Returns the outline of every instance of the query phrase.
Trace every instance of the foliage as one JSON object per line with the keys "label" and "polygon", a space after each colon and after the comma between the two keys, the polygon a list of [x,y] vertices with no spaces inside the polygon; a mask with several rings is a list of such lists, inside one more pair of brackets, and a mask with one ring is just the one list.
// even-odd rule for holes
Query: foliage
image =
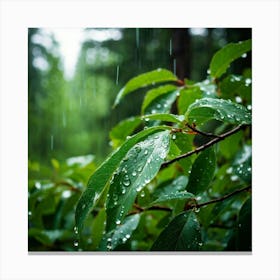
{"label": "foliage", "polygon": [[[232,62],[236,60],[251,49],[251,40],[235,44],[229,44],[215,54],[210,64],[210,75],[202,82],[181,81],[172,73],[165,69],[157,69],[132,78],[120,91],[115,102],[116,107],[124,98],[140,89],[151,86],[147,91],[142,107],[142,115],[123,121],[113,129],[110,135],[115,149],[91,176],[85,189],[78,201],[75,214],[76,222],[75,232],[77,241],[76,246],[78,250],[122,250],[131,251],[149,250],[164,251],[177,250],[190,251],[251,250],[251,220],[251,202],[250,198],[251,178],[251,105],[248,96],[248,87],[251,93],[251,78],[239,76],[239,81],[245,84],[232,91],[226,89],[234,87],[235,79],[231,79],[225,72]],[[87,238],[95,238],[94,248],[87,242]]]}

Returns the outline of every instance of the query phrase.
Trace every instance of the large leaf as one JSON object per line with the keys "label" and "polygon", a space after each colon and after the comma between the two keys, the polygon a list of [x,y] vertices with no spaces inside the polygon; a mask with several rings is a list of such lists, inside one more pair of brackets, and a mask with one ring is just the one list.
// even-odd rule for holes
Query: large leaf
{"label": "large leaf", "polygon": [[126,137],[130,135],[142,122],[140,118],[141,117],[132,117],[119,122],[115,127],[114,126],[110,132],[110,138],[112,142],[114,148],[118,147],[121,144],[126,140]]}
{"label": "large leaf", "polygon": [[163,131],[161,132],[157,132],[151,135],[146,139],[138,143],[130,149],[126,156],[121,163],[118,169],[115,173],[111,181],[106,205],[107,209],[107,231],[114,229],[117,225],[121,224],[125,216],[131,208],[137,195],[142,189],[147,184],[155,177],[159,170],[161,165],[164,161],[169,149],[170,133],[169,131]]}
{"label": "large leaf", "polygon": [[192,168],[187,189],[189,192],[197,194],[204,191],[208,186],[213,178],[216,166],[216,158],[215,153],[213,148],[212,147],[203,151],[196,159],[192,167]]}
{"label": "large leaf", "polygon": [[212,77],[216,78],[220,77],[223,73],[225,73],[227,69],[233,61],[240,57],[245,53],[251,50],[251,44],[252,44],[251,40],[247,40],[242,42],[236,43],[231,43],[227,45],[223,48],[217,52],[216,52],[211,61],[210,66],[210,73]]}
{"label": "large leaf", "polygon": [[170,109],[172,104],[175,100],[177,95],[177,87],[173,85],[165,85],[151,90],[146,93],[145,98],[143,102],[141,110],[142,114],[152,113],[156,112],[161,113],[169,112]]}
{"label": "large leaf", "polygon": [[114,230],[106,234],[102,240],[100,246],[99,250],[113,250],[119,245],[126,243],[130,238],[133,232],[137,227],[139,223],[140,219],[140,214],[135,214],[130,216],[129,216],[124,220],[123,224],[119,226]]}
{"label": "large leaf", "polygon": [[226,123],[235,124],[251,124],[251,114],[249,110],[243,106],[239,104],[235,103],[230,100],[219,99],[211,98],[204,98],[198,100],[190,105],[185,115],[186,118],[189,123],[193,123],[200,124],[205,122],[211,119],[215,119]]}
{"label": "large leaf", "polygon": [[80,198],[76,208],[75,218],[76,220],[76,225],[79,231],[81,230],[84,221],[86,217],[96,204],[104,190],[107,184],[110,180],[113,174],[119,166],[120,163],[125,156],[128,151],[138,142],[144,139],[149,135],[155,132],[160,131],[167,129],[165,126],[161,126],[159,127],[153,127],[142,131],[128,139],[124,143],[121,147],[120,147],[110,156],[103,163],[95,172],[90,178],[88,184],[87,189],[85,190]]}
{"label": "large leaf", "polygon": [[176,81],[178,80],[176,76],[171,72],[165,69],[158,68],[157,70],[151,71],[137,76],[128,81],[126,85],[121,89],[116,98],[114,105],[115,106],[119,103],[122,98],[128,94],[138,89],[156,84],[157,83]]}
{"label": "large leaf", "polygon": [[173,219],[161,233],[153,245],[151,249],[153,251],[195,251],[199,250],[202,244],[201,241],[201,232],[199,223],[194,212],[188,211],[177,216]]}

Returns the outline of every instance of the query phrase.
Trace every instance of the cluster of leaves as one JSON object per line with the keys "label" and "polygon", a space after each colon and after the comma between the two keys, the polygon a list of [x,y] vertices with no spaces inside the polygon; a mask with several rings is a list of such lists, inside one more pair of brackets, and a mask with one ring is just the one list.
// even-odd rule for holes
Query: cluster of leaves
{"label": "cluster of leaves", "polygon": [[33,161],[28,162],[29,175],[28,196],[28,245],[29,251],[73,251],[73,244],[75,236],[73,229],[75,225],[74,220],[75,210],[75,206],[82,192],[86,185],[89,176],[95,168],[94,159],[93,155],[73,157],[63,162],[59,162],[55,159],[51,160],[52,166],[48,167]]}
{"label": "cluster of leaves", "polygon": [[[141,110],[141,116],[136,116],[123,120],[112,129],[110,136],[115,151],[95,170],[78,202],[75,215],[76,223],[74,231],[77,239],[76,246],[78,250],[93,250],[108,251],[115,250],[138,251],[142,250],[167,251],[180,250],[184,251],[209,250],[251,250],[251,80],[251,69],[245,69],[242,75],[227,74],[227,71],[233,61],[246,55],[251,49],[251,40],[229,44],[215,54],[211,61],[207,78],[202,82],[182,81],[169,71],[164,69],[158,69],[135,77],[128,81],[117,96],[114,106],[118,105],[125,96],[143,88],[147,89]],[[88,237],[95,239],[94,246],[89,246]]]}

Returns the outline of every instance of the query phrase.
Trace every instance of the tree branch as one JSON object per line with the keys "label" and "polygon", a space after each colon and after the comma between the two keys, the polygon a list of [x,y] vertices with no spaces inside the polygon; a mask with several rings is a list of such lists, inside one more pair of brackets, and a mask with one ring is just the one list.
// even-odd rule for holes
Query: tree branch
{"label": "tree branch", "polygon": [[205,144],[199,147],[194,150],[190,151],[175,158],[169,161],[165,162],[161,165],[161,168],[164,168],[173,163],[179,160],[190,156],[196,153],[200,152],[213,145],[219,142],[237,132],[243,127],[243,125],[239,125],[233,129],[224,133],[225,134],[220,135],[215,138],[211,140]]}
{"label": "tree branch", "polygon": [[216,135],[211,133],[201,131],[195,128],[195,126],[193,126],[187,123],[187,124],[185,125],[193,131],[204,136],[210,137],[221,138],[221,137],[220,135]]}

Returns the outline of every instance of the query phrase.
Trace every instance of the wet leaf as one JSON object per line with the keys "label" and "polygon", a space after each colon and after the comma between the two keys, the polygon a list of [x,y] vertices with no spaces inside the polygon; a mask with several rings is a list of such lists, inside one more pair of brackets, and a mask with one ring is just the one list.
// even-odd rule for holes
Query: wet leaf
{"label": "wet leaf", "polygon": [[188,185],[187,190],[192,193],[197,194],[206,190],[213,178],[216,166],[216,158],[215,153],[213,148],[212,147],[207,149],[200,153],[200,154],[196,159],[192,166],[191,172]]}
{"label": "wet leaf", "polygon": [[153,251],[195,251],[199,250],[201,245],[202,245],[201,240],[201,233],[200,226],[195,214],[191,210],[178,215],[173,219],[161,233],[153,245],[151,249]]}
{"label": "wet leaf", "polygon": [[167,114],[163,113],[159,113],[157,114],[146,115],[141,118],[147,121],[152,120],[158,120],[166,122],[171,122],[180,124],[184,121],[185,117],[182,115]]}
{"label": "wet leaf", "polygon": [[128,139],[124,142],[122,146],[111,154],[95,172],[89,179],[87,189],[83,193],[79,200],[77,205],[75,214],[76,224],[80,232],[83,224],[86,217],[96,204],[105,189],[106,186],[109,182],[113,174],[118,168],[120,163],[126,155],[127,152],[138,142],[144,139],[149,135],[155,132],[164,130],[167,128],[161,125],[160,127],[153,127],[142,131]]}
{"label": "wet leaf", "polygon": [[114,127],[111,130],[109,135],[112,142],[114,148],[115,148],[122,144],[126,139],[126,137],[130,135],[142,122],[140,118],[141,117],[131,117],[120,122]]}
{"label": "wet leaf", "polygon": [[219,99],[209,98],[204,98],[197,101],[190,105],[185,115],[186,118],[189,123],[201,124],[211,119],[215,119],[226,123],[235,124],[251,124],[251,114],[249,110],[243,106],[239,104],[235,103],[230,100]]}
{"label": "wet leaf", "polygon": [[128,81],[125,86],[121,89],[116,98],[114,105],[115,106],[119,103],[122,98],[128,94],[138,89],[149,86],[159,83],[166,82],[176,81],[178,80],[176,76],[171,72],[165,69],[158,68],[157,70],[151,71],[137,76]]}
{"label": "wet leaf", "polygon": [[212,77],[216,78],[220,77],[223,73],[225,73],[227,69],[233,61],[240,57],[245,53],[251,50],[251,44],[252,44],[251,40],[247,40],[241,42],[235,43],[231,43],[227,45],[223,48],[217,52],[216,52],[211,61],[210,66],[210,73]]}
{"label": "wet leaf", "polygon": [[169,149],[169,131],[163,131],[161,132],[157,132],[151,135],[146,139],[138,143],[133,147],[129,151],[112,178],[108,194],[108,198],[106,202],[107,214],[107,231],[114,229],[117,225],[121,224],[129,210],[131,209],[137,195],[143,188],[146,185],[155,177],[159,170],[161,165],[164,161]]}
{"label": "wet leaf", "polygon": [[188,200],[196,197],[193,194],[186,191],[172,191],[174,192],[169,192],[171,193],[161,195],[161,196],[151,203],[151,204],[155,204],[163,202],[171,201],[176,200]]}

